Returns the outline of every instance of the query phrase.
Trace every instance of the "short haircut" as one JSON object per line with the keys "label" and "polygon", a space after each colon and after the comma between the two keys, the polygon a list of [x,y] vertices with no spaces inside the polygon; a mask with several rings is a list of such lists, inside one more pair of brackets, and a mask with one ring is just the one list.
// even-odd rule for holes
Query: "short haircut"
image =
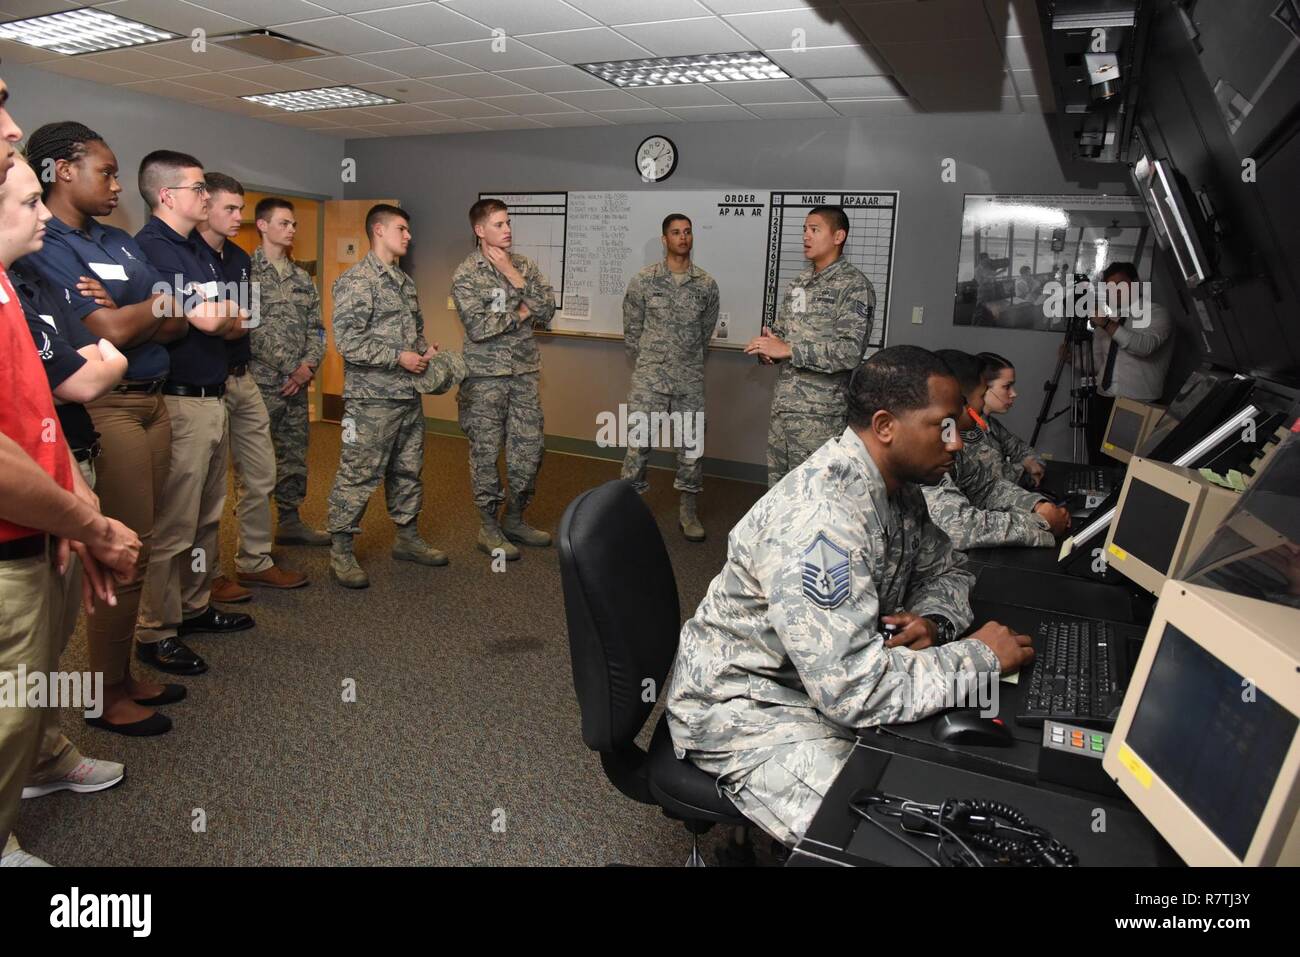
{"label": "short haircut", "polygon": [[368,240],[373,241],[374,228],[377,223],[384,222],[394,216],[400,217],[409,223],[410,219],[409,213],[399,207],[389,204],[382,203],[374,205],[368,212],[365,221],[365,229]]}
{"label": "short haircut", "polygon": [[689,224],[693,225],[689,217],[684,214],[678,213],[672,213],[665,217],[662,223],[662,234],[666,235],[671,224],[676,221],[683,220]]}
{"label": "short haircut", "polygon": [[159,205],[161,188],[179,185],[173,181],[179,171],[190,168],[203,168],[201,162],[191,155],[171,150],[157,150],[145,155],[140,164],[138,178],[138,187],[142,197],[151,210]]}
{"label": "short haircut", "polygon": [[288,200],[280,197],[268,196],[260,200],[256,205],[254,215],[254,220],[270,220],[275,210],[284,208],[294,213],[294,205]]}
{"label": "short haircut", "polygon": [[468,215],[469,222],[472,228],[482,224],[494,213],[503,211],[508,212],[508,207],[501,199],[489,198],[479,200],[471,206]]}
{"label": "short haircut", "polygon": [[988,352],[980,352],[977,357],[980,361],[981,367],[981,376],[987,384],[998,377],[1002,370],[1015,368],[1012,362],[999,354]]}
{"label": "short haircut", "polygon": [[244,186],[237,180],[226,174],[218,172],[206,172],[205,179],[210,195],[220,192],[225,192],[241,196],[245,194]]}
{"label": "short haircut", "polygon": [[985,384],[981,372],[981,361],[976,357],[963,351],[952,349],[943,349],[935,351],[936,356],[946,364],[957,381],[965,396],[969,396]]}
{"label": "short haircut", "polygon": [[1122,273],[1130,281],[1136,282],[1140,280],[1137,268],[1132,262],[1122,261],[1115,261],[1107,265],[1103,271],[1102,276],[1103,281],[1111,279],[1109,278],[1118,273]]}
{"label": "short haircut", "polygon": [[41,174],[60,160],[75,163],[88,154],[90,144],[104,141],[99,134],[80,123],[67,121],[42,125],[28,137],[24,155],[40,179],[43,197],[47,195],[54,184],[53,178]]}
{"label": "short haircut", "polygon": [[952,377],[952,372],[936,354],[916,345],[897,345],[880,350],[868,358],[856,368],[850,380],[848,399],[848,424],[859,429],[867,427],[876,412],[883,410],[897,416],[905,412],[926,408],[930,403],[929,379],[933,376]]}
{"label": "short haircut", "polygon": [[833,231],[844,230],[847,236],[850,226],[849,220],[842,207],[825,205],[815,207],[810,210],[808,215],[819,215],[829,223]]}

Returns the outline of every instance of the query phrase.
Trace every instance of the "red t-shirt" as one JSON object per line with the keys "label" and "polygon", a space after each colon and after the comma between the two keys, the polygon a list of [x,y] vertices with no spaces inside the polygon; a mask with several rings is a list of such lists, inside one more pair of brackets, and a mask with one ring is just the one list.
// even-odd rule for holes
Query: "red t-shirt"
{"label": "red t-shirt", "polygon": [[[54,406],[54,401],[19,300],[4,268],[0,265],[0,432],[15,442],[65,490],[73,490],[73,478],[69,453]],[[0,543],[40,533],[38,529],[29,528],[0,519]]]}

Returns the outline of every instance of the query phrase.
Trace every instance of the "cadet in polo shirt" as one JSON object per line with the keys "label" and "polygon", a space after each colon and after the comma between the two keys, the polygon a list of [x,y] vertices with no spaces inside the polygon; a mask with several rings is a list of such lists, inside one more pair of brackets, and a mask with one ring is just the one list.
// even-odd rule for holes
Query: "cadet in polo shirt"
{"label": "cadet in polo shirt", "polygon": [[[213,334],[192,327],[185,337],[169,344],[172,370],[162,392],[173,424],[171,463],[157,522],[155,541],[143,592],[137,635],[139,660],[172,673],[195,674],[208,670],[206,663],[180,640],[188,633],[240,631],[254,626],[250,616],[218,611],[210,605],[211,584],[218,570],[218,532],[225,499],[227,450],[223,396],[227,374],[225,339],[248,334],[235,302],[228,300],[228,321]],[[175,296],[191,301],[221,299],[222,277],[216,259],[194,229],[207,215],[208,199],[202,166],[193,156],[158,150],[142,159],[138,185],[153,214],[135,239]]]}
{"label": "cadet in polo shirt", "polygon": [[[156,517],[170,465],[172,424],[160,390],[170,365],[165,343],[186,335],[191,322],[160,288],[168,289],[133,238],[120,229],[99,223],[94,217],[110,215],[118,205],[121,188],[115,154],[97,133],[81,124],[67,121],[40,126],[27,140],[27,154],[33,168],[53,173],[42,178],[43,199],[51,214],[43,247],[21,259],[21,267],[38,272],[72,318],[81,322],[93,335],[109,340],[128,357],[126,379],[106,396],[86,404],[104,451],[96,461],[96,491],[103,513],[128,525],[141,539],[139,567],[133,582],[120,586],[114,606],[99,602],[85,622],[89,670],[104,675],[102,728],[129,735],[162,733],[172,722],[152,708],[184,698],[184,687],[142,680],[131,673],[130,660],[144,575],[149,560]],[[195,305],[190,311],[194,322],[213,326],[226,320],[214,307]],[[104,296],[89,289],[92,279],[101,285]]]}
{"label": "cadet in polo shirt", "polygon": [[[238,583],[219,575],[213,584],[212,600],[219,602],[246,601],[251,596],[244,584],[285,589],[308,585],[307,576],[277,567],[271,555],[272,541],[271,495],[276,483],[276,462],[268,411],[256,382],[249,373],[251,357],[249,334],[225,341],[228,369],[224,399],[227,413],[226,439],[234,466],[238,549],[236,564]],[[238,181],[220,172],[206,173],[209,200],[208,218],[197,226],[196,234],[217,259],[226,285],[224,292],[251,310],[254,304],[250,256],[233,241],[240,229],[244,189]]]}

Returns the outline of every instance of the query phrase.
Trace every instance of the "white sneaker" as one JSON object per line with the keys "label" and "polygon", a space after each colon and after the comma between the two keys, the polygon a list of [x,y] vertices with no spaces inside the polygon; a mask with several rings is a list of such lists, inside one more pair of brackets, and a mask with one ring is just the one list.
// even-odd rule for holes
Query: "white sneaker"
{"label": "white sneaker", "polygon": [[123,781],[125,774],[125,766],[119,763],[83,757],[79,763],[65,776],[54,781],[23,787],[22,799],[38,798],[61,790],[70,790],[76,793],[93,793],[111,788]]}
{"label": "white sneaker", "polygon": [[5,845],[5,852],[0,855],[0,867],[51,867],[48,863],[21,849],[16,839],[11,833]]}

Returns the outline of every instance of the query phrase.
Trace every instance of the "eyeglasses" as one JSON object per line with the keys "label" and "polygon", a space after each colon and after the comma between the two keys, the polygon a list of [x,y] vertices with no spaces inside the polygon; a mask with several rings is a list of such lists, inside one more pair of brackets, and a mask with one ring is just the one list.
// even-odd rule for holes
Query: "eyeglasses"
{"label": "eyeglasses", "polygon": [[204,195],[208,194],[209,189],[205,183],[200,183],[188,186],[168,186],[163,188],[175,190],[192,190],[197,194]]}

